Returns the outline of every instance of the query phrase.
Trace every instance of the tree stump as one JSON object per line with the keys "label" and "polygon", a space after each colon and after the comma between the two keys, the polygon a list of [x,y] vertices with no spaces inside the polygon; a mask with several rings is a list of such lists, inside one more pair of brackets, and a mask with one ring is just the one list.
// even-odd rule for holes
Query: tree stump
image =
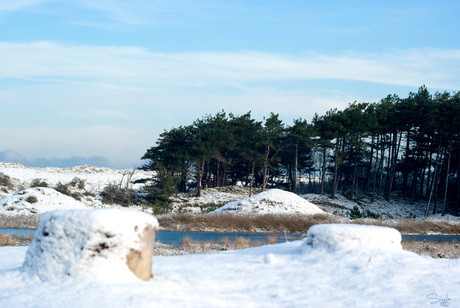
{"label": "tree stump", "polygon": [[134,276],[146,281],[152,277],[151,268],[155,235],[159,227],[157,219],[151,215],[133,210],[112,208],[108,209],[60,210],[45,213],[41,215],[38,227],[34,239],[28,249],[23,267],[25,271],[39,276],[40,280],[63,279],[70,277],[86,277],[94,280],[112,282],[118,281],[122,282]]}

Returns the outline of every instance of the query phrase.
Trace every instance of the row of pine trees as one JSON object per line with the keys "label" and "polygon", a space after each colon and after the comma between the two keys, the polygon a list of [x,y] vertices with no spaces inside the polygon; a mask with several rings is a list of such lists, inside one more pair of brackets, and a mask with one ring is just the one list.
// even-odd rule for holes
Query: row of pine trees
{"label": "row of pine trees", "polygon": [[329,193],[333,199],[339,190],[353,200],[360,193],[366,193],[373,199],[380,195],[389,201],[395,191],[412,200],[422,199],[427,201],[426,212],[448,212],[458,215],[460,208],[460,185],[459,176],[460,154],[460,92],[452,94],[447,92],[430,94],[426,86],[421,86],[416,93],[410,93],[406,99],[391,94],[376,103],[352,103],[344,110],[331,109],[323,115],[316,114],[310,123],[301,118],[294,120],[292,125],[284,124],[277,114],[272,113],[261,121],[253,119],[250,112],[242,115],[228,114],[224,111],[198,119],[190,125],[163,131],[154,147],[150,147],[142,158],[148,161],[143,168],[156,171],[156,176],[150,190],[152,196],[165,200],[172,194],[195,188],[198,196],[203,188],[240,184],[264,190],[268,187],[278,187],[297,193]]}

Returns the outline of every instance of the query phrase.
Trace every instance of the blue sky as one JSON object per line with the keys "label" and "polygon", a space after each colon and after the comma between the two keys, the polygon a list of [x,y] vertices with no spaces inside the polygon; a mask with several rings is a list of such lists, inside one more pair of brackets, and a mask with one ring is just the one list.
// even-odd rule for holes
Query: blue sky
{"label": "blue sky", "polygon": [[271,112],[278,113],[287,125],[300,116],[310,121],[315,112],[321,114],[332,108],[344,109],[351,101],[376,102],[390,93],[405,97],[425,83],[431,93],[460,91],[460,42],[458,38],[460,1],[272,1],[268,0],[188,1],[145,0],[133,1],[107,0],[98,1],[86,0],[17,0],[0,2],[0,151],[13,149],[29,159],[103,156],[108,158],[112,167],[129,168],[140,164],[140,158],[164,129],[190,124],[199,117],[223,110],[237,114],[251,111],[254,118],[261,120]]}

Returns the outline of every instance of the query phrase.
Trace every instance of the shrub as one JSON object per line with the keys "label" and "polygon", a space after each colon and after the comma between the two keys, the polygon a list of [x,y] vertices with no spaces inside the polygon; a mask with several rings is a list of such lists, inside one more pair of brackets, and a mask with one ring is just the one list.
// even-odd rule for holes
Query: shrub
{"label": "shrub", "polygon": [[79,189],[85,189],[85,187],[86,181],[77,177],[76,177],[72,179],[72,180],[69,184],[73,187],[75,187]]}
{"label": "shrub", "polygon": [[170,213],[173,211],[173,207],[170,202],[159,200],[153,200],[153,202],[148,204],[149,207],[151,207],[154,215],[161,215]]}
{"label": "shrub", "polygon": [[70,190],[68,185],[62,184],[60,181],[55,188],[56,190],[57,191],[68,196],[71,196],[72,194],[71,190]]}
{"label": "shrub", "polygon": [[35,179],[31,182],[30,187],[48,187],[48,183],[47,182],[40,179]]}
{"label": "shrub", "polygon": [[208,213],[213,211],[222,206],[222,205],[214,203],[210,203],[208,204],[204,204],[200,205],[200,209],[202,213]]}
{"label": "shrub", "polygon": [[38,200],[36,196],[30,196],[25,200],[30,203],[34,203],[38,202]]}
{"label": "shrub", "polygon": [[353,219],[362,218],[363,216],[360,211],[358,207],[358,206],[355,205],[350,211],[349,215],[350,219]]}
{"label": "shrub", "polygon": [[71,182],[67,184],[62,184],[60,181],[55,188],[56,190],[57,191],[61,193],[71,197],[79,201],[81,201],[81,199],[82,195],[80,193],[76,192],[72,192],[72,191],[70,188],[72,184],[71,183],[73,182]]}
{"label": "shrub", "polygon": [[0,186],[3,186],[9,189],[12,189],[13,187],[13,183],[12,185],[11,178],[9,176],[4,174],[5,173],[0,173]]}
{"label": "shrub", "polygon": [[29,246],[33,239],[33,236],[22,236],[7,234],[0,234],[0,246]]}
{"label": "shrub", "polygon": [[131,205],[132,200],[135,195],[134,189],[127,189],[115,184],[109,184],[105,186],[101,194],[102,198],[102,202],[108,204],[118,204],[123,206],[127,206]]}

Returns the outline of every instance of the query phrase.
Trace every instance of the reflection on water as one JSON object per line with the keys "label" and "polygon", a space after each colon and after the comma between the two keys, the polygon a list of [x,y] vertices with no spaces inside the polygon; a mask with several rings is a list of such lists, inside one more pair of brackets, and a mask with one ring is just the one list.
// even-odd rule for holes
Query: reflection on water
{"label": "reflection on water", "polygon": [[[278,243],[289,241],[297,240],[302,238],[302,234],[267,233],[249,232],[216,232],[194,231],[189,232],[185,231],[160,231],[156,236],[156,241],[166,244],[180,246],[183,238],[187,237],[194,241],[198,241],[202,242],[211,241],[218,242],[226,238],[233,241],[237,238],[242,237],[252,241],[265,243],[270,238],[275,238]],[[413,240],[417,241],[440,242],[460,241],[460,235],[402,235],[403,241],[409,241]],[[25,237],[35,234],[35,229],[17,228],[0,228],[0,234],[8,234]]]}

